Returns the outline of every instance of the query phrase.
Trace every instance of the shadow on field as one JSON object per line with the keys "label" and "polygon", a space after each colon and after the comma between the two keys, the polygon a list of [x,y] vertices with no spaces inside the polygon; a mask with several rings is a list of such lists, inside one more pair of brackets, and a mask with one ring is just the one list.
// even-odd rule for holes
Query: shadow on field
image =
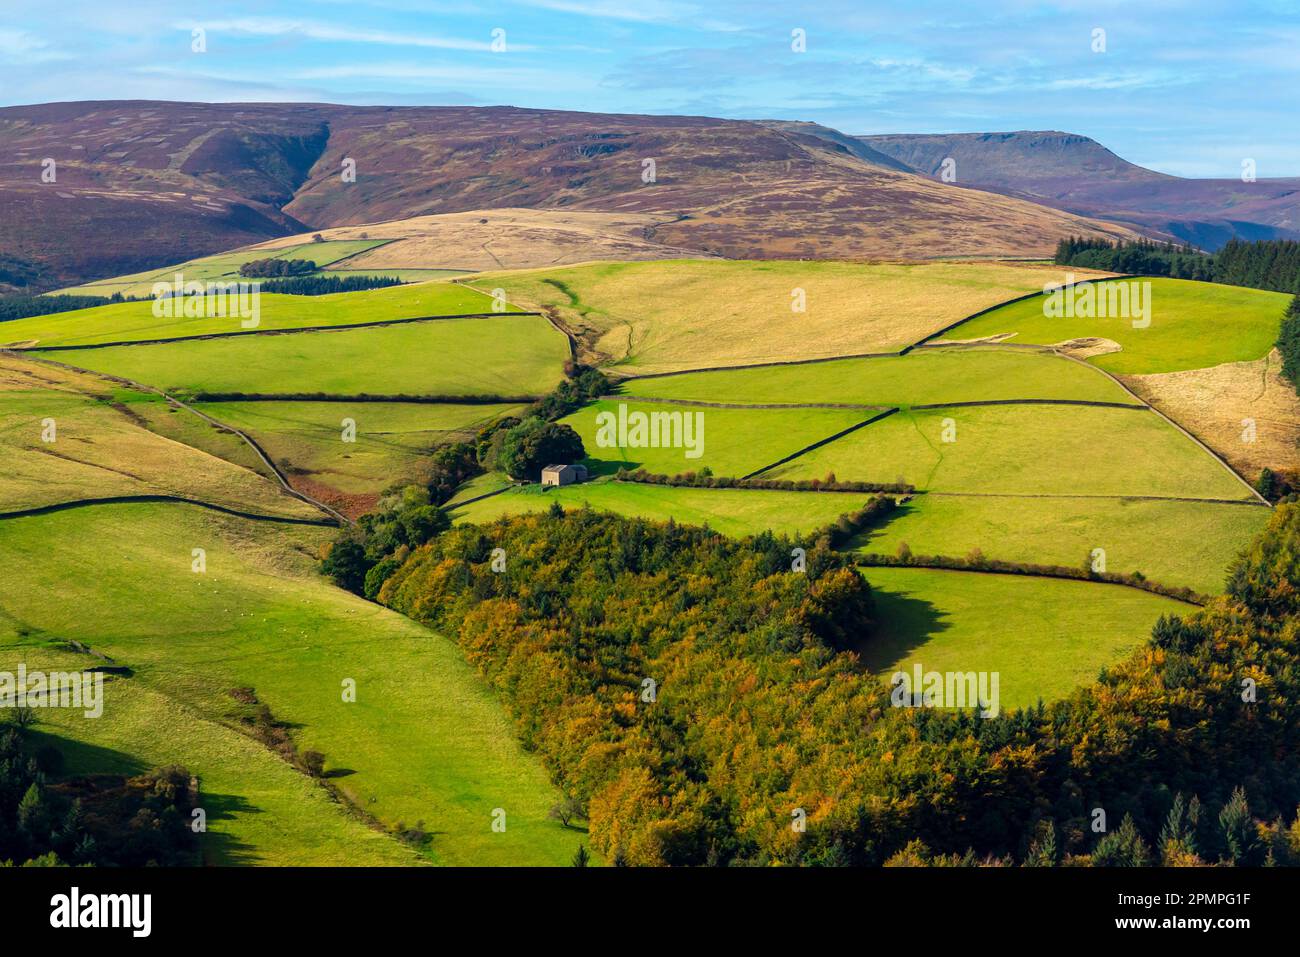
{"label": "shadow on field", "polygon": [[57,772],[57,776],[62,778],[98,774],[118,774],[129,777],[144,773],[152,768],[128,753],[67,737],[55,732],[44,730],[38,726],[27,730],[26,734],[36,750],[49,745],[62,754],[62,765]]}
{"label": "shadow on field", "polygon": [[641,462],[625,460],[605,460],[589,457],[584,459],[582,463],[586,466],[590,477],[596,477],[615,474],[622,468],[633,471],[642,466]]}
{"label": "shadow on field", "polygon": [[[951,627],[947,621],[948,615],[931,602],[881,588],[873,583],[872,588],[875,601],[876,630],[856,647],[864,668],[874,672],[884,672],[910,656],[913,651],[927,643],[930,639]],[[870,582],[870,569],[866,574]]]}
{"label": "shadow on field", "polygon": [[242,796],[214,793],[200,790],[200,802],[206,813],[208,829],[202,836],[201,846],[204,865],[249,865],[265,863],[254,846],[235,839],[227,830],[211,828],[212,822],[232,819],[236,813],[246,815],[265,812],[250,803]]}

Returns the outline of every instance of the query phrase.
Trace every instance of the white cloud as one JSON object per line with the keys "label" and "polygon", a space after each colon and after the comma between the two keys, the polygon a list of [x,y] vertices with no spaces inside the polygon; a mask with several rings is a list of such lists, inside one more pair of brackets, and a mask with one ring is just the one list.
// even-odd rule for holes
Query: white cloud
{"label": "white cloud", "polygon": [[[212,34],[228,33],[256,36],[298,36],[313,40],[470,51],[486,51],[490,49],[490,37],[479,40],[369,30],[317,21],[258,17],[247,17],[225,20],[201,21],[188,21],[176,24],[178,29],[189,30],[200,26]],[[523,50],[532,48],[512,43],[510,49]]]}

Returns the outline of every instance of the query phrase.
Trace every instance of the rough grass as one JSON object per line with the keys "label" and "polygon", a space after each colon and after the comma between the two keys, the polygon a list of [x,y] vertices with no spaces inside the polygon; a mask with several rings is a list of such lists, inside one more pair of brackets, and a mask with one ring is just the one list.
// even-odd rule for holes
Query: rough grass
{"label": "rough grass", "polygon": [[[1033,264],[944,262],[920,264],[777,261],[672,260],[635,263],[606,263],[476,276],[471,283],[483,291],[503,287],[513,303],[525,308],[552,307],[578,333],[586,351],[629,374],[670,371],[899,350],[973,312],[1061,280],[1063,269]],[[806,297],[806,312],[792,312],[793,293],[801,289]]]}
{"label": "rough grass", "polygon": [[[319,296],[286,295],[267,292],[260,293],[258,330],[270,330],[341,325],[427,316],[493,313],[493,299],[468,287],[445,282],[430,282]],[[230,304],[227,316],[199,317],[155,317],[153,300],[114,304],[44,316],[14,320],[0,324],[0,342],[42,346],[82,345],[244,332],[235,304]]]}
{"label": "rough grass", "polygon": [[[207,402],[197,405],[203,411],[250,434],[294,481],[308,475],[316,486],[311,493],[318,498],[319,486],[347,495],[379,493],[394,485],[419,479],[422,464],[434,447],[459,438],[471,438],[478,429],[503,416],[517,413],[524,407],[516,405],[465,405],[409,403],[289,402]],[[354,422],[355,442],[343,442],[343,420]]]}
{"label": "rough grass", "polygon": [[[654,473],[677,474],[709,467],[715,475],[743,476],[870,417],[868,411],[830,409],[758,410],[681,406],[664,403],[644,403],[601,400],[585,407],[562,420],[579,432],[588,456],[587,464],[594,474],[610,474],[622,467],[632,469],[643,467]],[[681,414],[684,426],[686,415],[704,426],[693,425],[692,436],[702,438],[702,456],[687,459],[685,448],[601,447],[599,443],[598,415],[608,412],[618,416],[621,405],[626,406],[629,417],[637,413]]]}
{"label": "rough grass", "polygon": [[493,319],[464,319],[328,332],[243,337],[86,350],[61,357],[82,366],[162,388],[184,392],[300,394],[304,393],[402,395],[544,394],[561,381],[568,352],[564,337],[539,316]]}
{"label": "rough grass", "polygon": [[[426,861],[410,847],[372,827],[260,743],[142,681],[129,678],[110,678],[105,684],[104,712],[100,718],[87,721],[82,712],[53,709],[42,711],[36,733],[65,753],[64,776],[95,774],[137,774],[155,767],[177,764],[200,776],[201,805],[206,813],[207,831],[200,840],[203,863],[213,865],[329,866],[410,866]],[[56,649],[37,639],[16,636],[0,619],[0,667],[10,671],[21,661],[31,670],[80,670],[98,663],[96,659]]]}
{"label": "rough grass", "polygon": [[[0,479],[0,511],[12,511],[86,499],[128,495],[169,494],[256,513],[299,518],[323,518],[319,511],[282,491],[280,487],[255,472],[142,428],[117,402],[118,397],[97,380],[24,361],[0,357]],[[55,442],[44,442],[45,420],[53,420]]]}
{"label": "rough grass", "polygon": [[1300,471],[1300,399],[1293,384],[1281,376],[1281,354],[1274,348],[1265,358],[1253,361],[1228,363],[1210,368],[1152,375],[1123,377],[1126,385],[1145,400],[1156,406],[1226,458],[1236,469],[1254,480],[1263,468]]}
{"label": "rough grass", "polygon": [[[1134,329],[1132,318],[1050,318],[1044,315],[1044,299],[1038,298],[1005,306],[962,325],[947,334],[951,339],[974,339],[1014,332],[1012,343],[1052,344],[1076,338],[1099,337],[1114,340],[1122,350],[1093,357],[1090,361],[1113,373],[1150,374],[1203,368],[1224,363],[1259,359],[1267,355],[1277,338],[1280,321],[1289,299],[1285,294],[1202,282],[1157,278],[1140,282],[1150,282],[1150,326]],[[1098,283],[1099,290],[1112,284]]]}
{"label": "rough grass", "polygon": [[829,361],[820,363],[693,373],[626,381],[620,389],[626,395],[738,403],[858,403],[884,406],[1033,398],[1129,402],[1136,401],[1106,376],[1082,364],[1054,355],[992,347],[964,349],[923,349],[900,356]]}
{"label": "rough grass", "polygon": [[556,488],[522,487],[454,509],[452,515],[456,522],[484,524],[502,516],[545,510],[557,501],[566,508],[589,507],[662,522],[671,518],[682,524],[706,525],[726,535],[743,536],[767,531],[794,535],[809,533],[834,521],[838,516],[858,510],[873,496],[857,493],[828,493],[678,488],[606,481],[600,481]]}
{"label": "rough grass", "polygon": [[1063,580],[909,568],[872,568],[863,570],[875,593],[880,628],[859,649],[864,665],[887,681],[895,669],[911,672],[914,662],[928,672],[999,672],[1001,708],[1025,707],[1063,697],[1076,687],[1094,680],[1101,667],[1122,657],[1146,639],[1155,621],[1163,614],[1186,614],[1187,604],[1123,586]]}
{"label": "rough grass", "polygon": [[1139,572],[1162,584],[1189,587],[1205,595],[1222,591],[1226,571],[1233,558],[1265,525],[1271,513],[1268,508],[1221,504],[1168,501],[975,497],[921,495],[901,507],[886,525],[863,533],[852,543],[858,550],[893,555],[903,542],[917,555],[965,556],[978,549],[988,558],[1082,568],[1096,547],[1105,550],[1106,570],[1121,573]]}
{"label": "rough grass", "polygon": [[[1055,406],[995,406],[901,412],[811,452],[762,476],[766,478],[812,479],[834,473],[837,479],[882,482],[905,481],[921,489],[971,493],[1149,496],[1250,500],[1250,492],[1222,465],[1150,410]],[[942,442],[947,419],[954,423],[956,442]]]}
{"label": "rough grass", "polygon": [[[238,711],[229,689],[251,687],[277,718],[288,723],[299,748],[322,751],[329,780],[361,808],[388,826],[423,823],[432,840],[423,853],[442,864],[566,864],[585,835],[546,819],[558,797],[538,760],[523,753],[504,713],[452,643],[403,617],[328,585],[311,571],[311,555],[323,539],[321,530],[274,526],[215,516],[185,505],[101,506],[0,523],[0,560],[8,571],[0,581],[0,610],[32,632],[85,642],[134,670],[132,680],[214,722]],[[256,806],[255,797],[232,777],[228,800]],[[191,572],[191,548],[206,548],[206,574]],[[507,832],[491,831],[493,808],[507,810]],[[356,703],[342,701],[343,680],[356,680]],[[159,725],[158,738],[174,737],[172,725]]]}
{"label": "rough grass", "polygon": [[117,292],[126,297],[152,297],[154,282],[172,282],[177,272],[183,273],[186,281],[197,280],[237,279],[240,266],[249,261],[273,258],[310,260],[323,267],[383,244],[380,240],[361,240],[313,242],[300,239],[293,245],[278,249],[248,248],[204,257],[161,269],[137,273],[89,283],[61,290],[60,293],[111,296]]}

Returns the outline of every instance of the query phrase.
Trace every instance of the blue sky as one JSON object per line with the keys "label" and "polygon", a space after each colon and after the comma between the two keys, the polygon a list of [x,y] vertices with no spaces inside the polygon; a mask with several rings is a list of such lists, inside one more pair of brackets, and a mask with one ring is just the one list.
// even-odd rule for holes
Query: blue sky
{"label": "blue sky", "polygon": [[[1134,162],[1179,175],[1236,177],[1244,157],[1257,160],[1260,177],[1300,174],[1300,0],[1240,0],[1236,2],[970,0],[966,2],[826,0],[811,3],[715,0],[529,0],[477,3],[435,0],[332,0],[192,3],[174,0],[3,0],[0,21],[0,105],[83,99],[144,98],[217,101],[314,101],[398,104],[506,104],[544,108],[814,120],[851,133],[1060,129],[1090,135]],[[207,52],[191,52],[192,29],[206,30]],[[792,30],[806,34],[806,52],[792,51]],[[1105,52],[1093,52],[1095,30],[1105,30]],[[493,30],[504,31],[505,51],[492,50]]]}

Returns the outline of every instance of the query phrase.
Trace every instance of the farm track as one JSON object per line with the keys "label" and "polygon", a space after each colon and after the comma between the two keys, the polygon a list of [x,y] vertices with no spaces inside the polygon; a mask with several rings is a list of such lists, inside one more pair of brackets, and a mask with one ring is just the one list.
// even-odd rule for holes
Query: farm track
{"label": "farm track", "polygon": [[[330,506],[293,488],[284,474],[260,445],[243,431],[226,424],[174,397],[158,388],[106,373],[89,370],[40,356],[29,356],[29,360],[43,363],[81,374],[95,377],[120,384],[132,389],[157,395],[175,407],[184,409],[214,426],[235,435],[245,442],[271,471],[285,492],[330,516],[339,526],[346,527],[354,524],[351,520]],[[0,354],[19,359],[26,358],[21,351],[0,349]]]}
{"label": "farm track", "polygon": [[279,329],[252,329],[178,337],[130,340],[74,345],[38,346],[17,348],[9,347],[4,351],[28,353],[42,353],[90,350],[129,346],[144,346],[256,336],[273,336],[344,331],[416,323],[462,319],[509,318],[542,315],[535,312],[513,312],[509,313],[479,313],[439,315],[322,326],[308,326]]}

